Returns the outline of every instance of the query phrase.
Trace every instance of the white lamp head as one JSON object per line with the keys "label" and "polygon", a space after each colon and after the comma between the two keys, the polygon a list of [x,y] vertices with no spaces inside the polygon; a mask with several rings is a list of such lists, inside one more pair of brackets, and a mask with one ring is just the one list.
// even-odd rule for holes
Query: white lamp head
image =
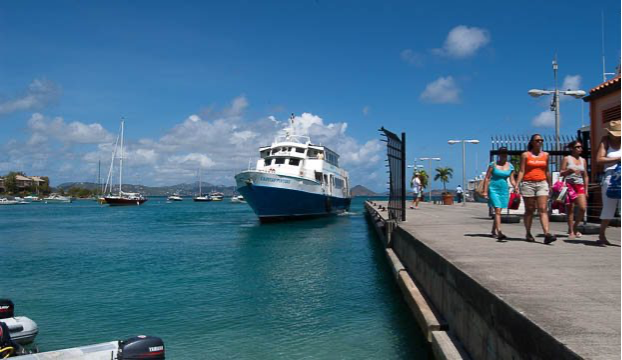
{"label": "white lamp head", "polygon": [[543,90],[536,89],[532,89],[528,91],[528,94],[533,97],[539,97],[547,94],[547,92]]}
{"label": "white lamp head", "polygon": [[578,99],[584,97],[586,94],[586,92],[582,90],[568,90],[563,93],[566,95],[572,96]]}
{"label": "white lamp head", "polygon": [[455,144],[462,142],[459,140],[450,140],[449,139],[448,144],[452,145]]}

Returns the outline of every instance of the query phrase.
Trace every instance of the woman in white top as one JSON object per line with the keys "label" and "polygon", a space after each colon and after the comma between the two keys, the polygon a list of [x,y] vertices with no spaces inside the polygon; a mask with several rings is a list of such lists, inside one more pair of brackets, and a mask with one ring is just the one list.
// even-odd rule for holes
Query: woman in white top
{"label": "woman in white top", "polygon": [[607,190],[611,177],[621,160],[620,141],[621,132],[620,125],[620,120],[609,121],[605,126],[605,130],[608,135],[602,138],[598,148],[596,161],[598,165],[604,166],[604,175],[601,188],[602,192],[602,209],[600,218],[601,222],[599,238],[598,243],[602,245],[612,245],[607,239],[605,232],[610,220],[614,218],[616,208],[619,207],[620,199],[613,199],[606,196]]}
{"label": "woman in white top", "polygon": [[[560,174],[563,176],[569,189],[572,189],[576,197],[571,199],[566,211],[567,215],[569,240],[583,235],[576,229],[584,217],[587,205],[587,201],[588,193],[587,184],[589,184],[586,168],[586,160],[580,156],[583,150],[582,144],[579,140],[574,140],[567,145],[572,154],[563,158]],[[576,221],[574,215],[575,206],[577,210]]]}

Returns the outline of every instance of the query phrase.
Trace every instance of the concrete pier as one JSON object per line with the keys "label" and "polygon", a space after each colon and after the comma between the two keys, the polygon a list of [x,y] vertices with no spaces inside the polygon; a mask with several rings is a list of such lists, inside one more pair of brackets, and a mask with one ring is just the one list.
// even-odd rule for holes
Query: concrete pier
{"label": "concrete pier", "polygon": [[[597,235],[585,235],[579,239],[569,240],[566,235],[567,224],[551,223],[553,231],[559,240],[550,245],[543,244],[543,237],[537,236],[536,244],[524,241],[524,224],[502,224],[503,231],[509,238],[501,243],[490,236],[492,222],[488,217],[487,204],[469,203],[464,207],[460,205],[447,206],[424,203],[416,210],[408,210],[406,222],[395,224],[387,222],[386,202],[366,202],[367,216],[387,247],[387,256],[406,299],[416,319],[428,337],[438,358],[458,359],[469,357],[476,359],[619,359],[621,354],[621,317],[620,228],[608,228],[608,239],[617,246],[596,246]],[[534,219],[533,234],[541,234],[539,219]]]}

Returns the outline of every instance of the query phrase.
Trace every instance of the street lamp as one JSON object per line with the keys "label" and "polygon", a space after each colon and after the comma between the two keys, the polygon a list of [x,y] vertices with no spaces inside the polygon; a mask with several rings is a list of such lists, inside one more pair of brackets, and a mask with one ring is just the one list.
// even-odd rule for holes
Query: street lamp
{"label": "street lamp", "polygon": [[559,95],[565,95],[575,97],[573,98],[579,99],[585,96],[586,92],[582,90],[567,90],[563,91],[558,90],[557,77],[558,64],[555,58],[552,63],[553,70],[554,74],[555,88],[556,89],[552,90],[532,89],[528,91],[528,94],[533,97],[538,97],[546,95],[553,95],[553,98],[551,102],[550,109],[551,111],[555,111],[555,150],[560,150],[560,145],[559,143],[560,139],[560,114]]}
{"label": "street lamp", "polygon": [[433,181],[432,172],[432,161],[441,161],[441,157],[422,157],[418,160],[424,161],[428,160],[428,165],[429,171],[428,175],[429,185],[429,196],[428,201],[431,202],[432,200],[432,186],[434,179]]}
{"label": "street lamp", "polygon": [[462,143],[462,188],[463,192],[462,199],[463,206],[467,205],[466,204],[466,196],[465,198],[464,193],[466,190],[466,153],[466,143],[477,144],[481,141],[473,139],[472,139],[470,140],[450,140],[449,139],[448,144],[453,145],[453,144]]}

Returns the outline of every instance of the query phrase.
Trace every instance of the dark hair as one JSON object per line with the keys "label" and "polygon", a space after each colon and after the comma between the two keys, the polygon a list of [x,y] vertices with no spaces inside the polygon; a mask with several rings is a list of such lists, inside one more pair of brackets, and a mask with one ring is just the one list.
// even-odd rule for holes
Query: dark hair
{"label": "dark hair", "polygon": [[574,140],[572,141],[567,144],[567,148],[572,150],[577,144],[582,144],[581,141],[577,140]]}
{"label": "dark hair", "polygon": [[535,134],[533,134],[530,139],[528,145],[528,151],[531,151],[533,148],[533,142],[536,136],[542,137],[543,136],[537,133]]}
{"label": "dark hair", "polygon": [[508,151],[507,147],[503,146],[499,148],[498,147],[498,151],[497,149],[499,155],[508,155]]}

